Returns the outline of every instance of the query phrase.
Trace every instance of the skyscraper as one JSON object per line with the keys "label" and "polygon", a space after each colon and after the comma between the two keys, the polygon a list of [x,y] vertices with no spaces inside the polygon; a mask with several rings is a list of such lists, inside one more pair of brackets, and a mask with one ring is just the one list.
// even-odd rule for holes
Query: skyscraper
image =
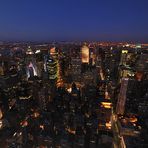
{"label": "skyscraper", "polygon": [[90,47],[89,52],[90,50],[89,56],[90,54],[89,63],[90,67],[94,66],[96,63],[96,49],[94,47]]}
{"label": "skyscraper", "polygon": [[89,48],[85,45],[83,45],[81,49],[81,60],[82,58],[81,72],[83,73],[87,71],[89,66]]}
{"label": "skyscraper", "polygon": [[83,47],[82,45],[81,51],[82,59],[82,63],[90,64],[89,63],[89,49],[85,44]]}
{"label": "skyscraper", "polygon": [[128,50],[122,50],[121,53],[120,65],[126,65],[127,53],[128,55]]}
{"label": "skyscraper", "polygon": [[116,110],[117,114],[124,114],[125,107],[126,97],[128,83],[129,79],[127,78],[122,78],[121,83],[120,93],[119,93],[117,105]]}
{"label": "skyscraper", "polygon": [[26,68],[27,78],[34,77],[32,76],[37,76],[38,74],[37,73],[36,60],[34,56],[34,53],[30,47],[31,46],[29,46],[26,52],[26,56],[25,60],[26,64]]}
{"label": "skyscraper", "polygon": [[58,64],[56,60],[54,59],[49,55],[46,60],[46,66],[45,64],[48,75],[48,79],[51,80],[56,80],[58,76],[58,65],[56,64]]}

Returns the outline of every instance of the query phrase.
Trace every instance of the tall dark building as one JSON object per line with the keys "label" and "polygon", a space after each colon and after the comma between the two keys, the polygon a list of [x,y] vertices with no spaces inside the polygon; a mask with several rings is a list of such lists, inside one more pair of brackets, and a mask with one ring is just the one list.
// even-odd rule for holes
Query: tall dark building
{"label": "tall dark building", "polygon": [[127,78],[122,78],[120,92],[119,93],[117,105],[116,110],[117,114],[124,114],[126,100],[127,95],[126,97],[127,90],[129,79]]}
{"label": "tall dark building", "polygon": [[140,74],[135,74],[138,76],[134,79],[126,78],[122,78],[121,83],[120,92],[118,98],[117,106],[116,110],[118,114],[130,113],[134,113],[137,114],[138,112],[138,107],[140,102],[142,102],[142,100],[146,94],[147,92],[148,85],[147,80],[143,80]]}

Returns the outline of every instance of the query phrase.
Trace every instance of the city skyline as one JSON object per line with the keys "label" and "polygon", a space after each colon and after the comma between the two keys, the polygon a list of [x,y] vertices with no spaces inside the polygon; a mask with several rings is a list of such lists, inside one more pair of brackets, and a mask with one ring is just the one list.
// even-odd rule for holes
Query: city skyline
{"label": "city skyline", "polygon": [[112,2],[107,0],[103,1],[92,0],[94,1],[87,0],[75,1],[61,0],[63,1],[54,0],[46,1],[48,0],[40,1],[42,0],[23,1],[13,0],[15,1],[6,0],[1,2],[0,9],[0,16],[1,20],[0,29],[0,41],[82,41],[86,40],[87,41],[95,41],[128,42],[137,42],[148,43],[148,33],[147,29],[148,21],[147,15],[148,13],[147,6],[148,2],[145,0],[140,1],[136,0],[135,1],[131,0],[130,2],[126,0],[122,1],[113,0]]}

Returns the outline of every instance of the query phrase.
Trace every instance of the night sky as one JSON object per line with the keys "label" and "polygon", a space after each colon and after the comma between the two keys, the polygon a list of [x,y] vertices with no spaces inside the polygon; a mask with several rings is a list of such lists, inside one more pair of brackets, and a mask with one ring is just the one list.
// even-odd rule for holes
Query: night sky
{"label": "night sky", "polygon": [[23,41],[82,41],[86,40],[103,41],[125,41],[144,42],[148,42],[148,0],[0,0],[0,40]]}

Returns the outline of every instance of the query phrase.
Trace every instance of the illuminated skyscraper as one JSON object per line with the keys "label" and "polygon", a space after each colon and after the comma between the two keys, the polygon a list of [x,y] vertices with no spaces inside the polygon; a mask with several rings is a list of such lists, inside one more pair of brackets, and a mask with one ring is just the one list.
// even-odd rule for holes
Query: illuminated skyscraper
{"label": "illuminated skyscraper", "polygon": [[58,52],[55,46],[54,46],[50,48],[50,55],[54,61],[55,62],[56,70],[56,86],[58,87],[62,85],[63,85],[63,81],[61,75],[62,72],[61,69],[59,61],[59,57]]}
{"label": "illuminated skyscraper", "polygon": [[54,47],[50,48],[50,49],[49,53],[50,51],[50,56],[54,58],[52,59],[57,59],[58,57],[58,52],[56,51],[56,47]]}
{"label": "illuminated skyscraper", "polygon": [[82,73],[86,72],[88,70],[89,62],[89,49],[85,44],[83,47],[82,45],[81,52],[81,57],[82,61],[81,70]]}
{"label": "illuminated skyscraper", "polygon": [[27,67],[27,77],[30,78],[31,77],[32,79],[33,76],[37,76],[37,72],[35,68],[35,67],[31,61]]}
{"label": "illuminated skyscraper", "polygon": [[96,62],[96,51],[95,47],[90,47],[89,52],[90,50],[89,56],[90,54],[89,63],[90,67],[93,66],[95,66]]}
{"label": "illuminated skyscraper", "polygon": [[89,49],[85,44],[81,49],[82,63],[89,64]]}
{"label": "illuminated skyscraper", "polygon": [[120,65],[126,65],[127,53],[128,55],[128,50],[122,50],[121,53]]}
{"label": "illuminated skyscraper", "polygon": [[26,68],[27,78],[34,77],[32,76],[37,76],[38,74],[37,73],[36,60],[34,56],[34,53],[30,47],[31,46],[29,46],[26,52],[26,57],[25,61],[26,63]]}
{"label": "illuminated skyscraper", "polygon": [[48,79],[51,80],[56,80],[58,76],[58,65],[57,61],[50,56],[48,56],[47,58],[46,56],[45,63],[45,70],[48,74]]}

